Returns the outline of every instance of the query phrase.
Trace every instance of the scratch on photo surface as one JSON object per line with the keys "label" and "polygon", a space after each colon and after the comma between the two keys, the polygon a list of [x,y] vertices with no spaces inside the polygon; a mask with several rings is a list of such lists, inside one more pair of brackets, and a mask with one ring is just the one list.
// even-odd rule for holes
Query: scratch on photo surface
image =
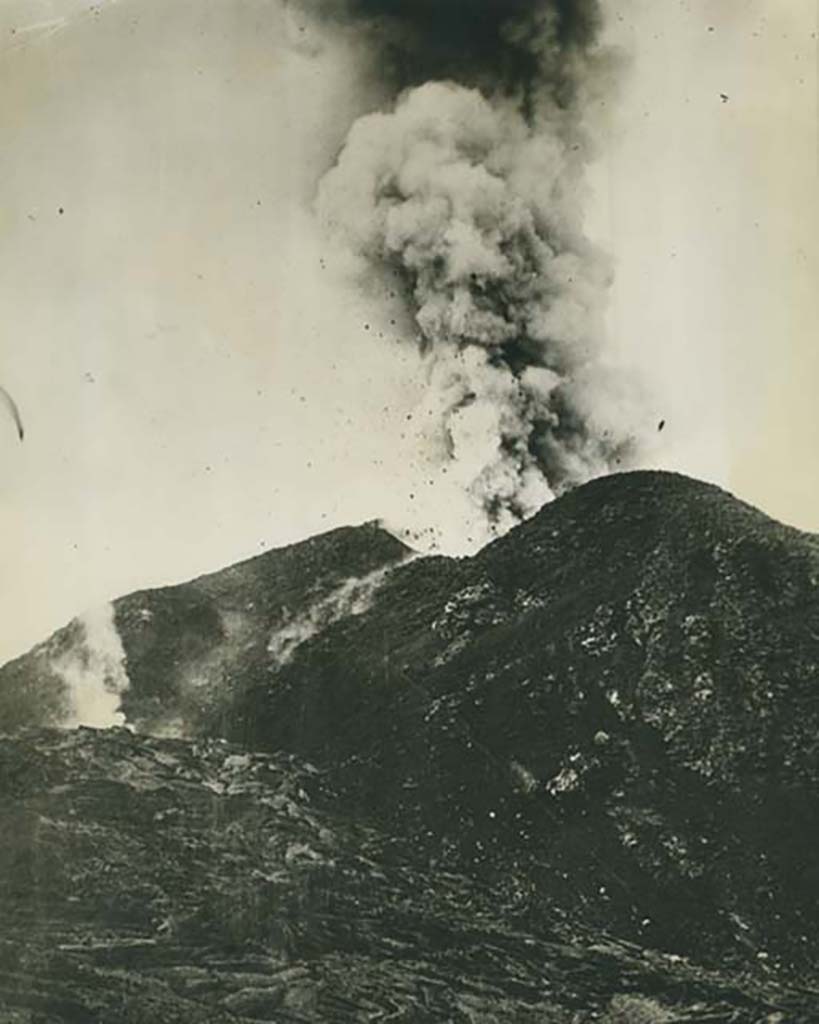
{"label": "scratch on photo surface", "polygon": [[99,15],[106,8],[118,4],[121,0],[102,0],[98,3],[90,6],[84,6],[71,13],[59,17],[18,26],[13,26],[11,30],[11,42],[0,48],[0,54],[8,53],[29,48],[34,44],[41,43],[62,33],[65,29]]}

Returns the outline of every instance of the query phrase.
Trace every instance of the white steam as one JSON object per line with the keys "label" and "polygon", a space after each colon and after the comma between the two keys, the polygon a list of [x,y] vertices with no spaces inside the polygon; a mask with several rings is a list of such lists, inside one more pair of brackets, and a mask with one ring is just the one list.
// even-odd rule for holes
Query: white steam
{"label": "white steam", "polygon": [[351,578],[295,616],[276,626],[271,635],[267,649],[275,666],[279,668],[289,664],[300,646],[334,623],[342,619],[363,614],[369,609],[375,596],[389,573],[395,568],[395,564],[378,569],[359,578]]}
{"label": "white steam", "polygon": [[108,603],[88,612],[78,619],[81,636],[80,641],[53,662],[52,667],[67,687],[69,708],[67,717],[63,724],[67,727],[87,726],[101,728],[125,725],[125,718],[121,710],[121,697],[128,689],[129,681],[125,668],[125,656],[120,636],[115,625],[113,604]]}
{"label": "white steam", "polygon": [[435,449],[495,532],[506,529],[560,493],[622,464],[631,447],[624,390],[600,359],[605,294],[610,276],[607,263],[583,235],[581,201],[585,145],[576,115],[545,100],[527,117],[507,99],[488,99],[478,91],[450,83],[431,82],[404,93],[391,112],[365,115],[353,125],[339,159],[321,182],[317,210],[329,234],[355,256],[361,277],[402,295],[411,313],[429,388],[420,412],[428,447]]}

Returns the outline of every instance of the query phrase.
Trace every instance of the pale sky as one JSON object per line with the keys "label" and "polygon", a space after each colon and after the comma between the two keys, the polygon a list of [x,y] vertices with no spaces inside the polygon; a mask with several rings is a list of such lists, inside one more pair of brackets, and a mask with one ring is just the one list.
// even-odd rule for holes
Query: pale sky
{"label": "pale sky", "polygon": [[[16,397],[27,424],[21,446],[10,423],[0,434],[0,660],[20,652],[85,608],[138,587],[177,581],[338,524],[373,518],[425,522],[459,500],[430,468],[407,424],[423,388],[412,350],[379,342],[382,313],[335,279],[308,211],[317,173],[329,163],[354,116],[374,102],[360,83],[361,53],[296,37],[277,0],[120,0],[91,7],[76,0],[3,0],[0,4],[0,382]],[[588,229],[613,255],[615,273],[608,327],[612,357],[634,366],[665,428],[647,462],[715,480],[788,523],[819,530],[819,409],[813,395],[819,378],[819,179],[817,175],[817,18],[814,0],[688,0],[624,0],[610,3],[608,38],[630,58],[619,96],[612,96],[595,167]]]}

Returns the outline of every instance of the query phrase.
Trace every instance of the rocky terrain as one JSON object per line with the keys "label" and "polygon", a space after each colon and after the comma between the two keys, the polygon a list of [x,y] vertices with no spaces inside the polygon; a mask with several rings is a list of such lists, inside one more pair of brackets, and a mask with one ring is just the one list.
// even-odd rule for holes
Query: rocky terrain
{"label": "rocky terrain", "polygon": [[123,712],[132,730],[55,729],[70,713],[65,658],[96,665],[82,619],[0,670],[0,942],[0,1021],[197,1020],[538,1022],[819,1021],[819,787],[819,542],[780,525],[715,488],[672,474],[638,473],[605,478],[573,492],[470,559],[418,558],[375,524],[330,533],[180,586],[130,595],[114,603]]}
{"label": "rocky terrain", "polygon": [[406,843],[333,810],[337,803],[324,772],[289,755],[251,755],[218,741],[159,740],[120,729],[27,732],[0,742],[0,811],[4,825],[0,847],[0,1020],[4,1022],[82,1022],[375,1021],[564,1024],[592,1021],[810,1021],[810,993],[779,984],[766,974],[707,969],[687,959],[647,949],[566,920],[509,880],[494,886],[418,859]]}

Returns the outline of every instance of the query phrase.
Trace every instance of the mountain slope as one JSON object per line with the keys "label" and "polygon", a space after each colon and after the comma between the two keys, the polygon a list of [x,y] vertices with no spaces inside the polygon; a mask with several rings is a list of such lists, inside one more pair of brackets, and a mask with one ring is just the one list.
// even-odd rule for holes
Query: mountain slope
{"label": "mountain slope", "polygon": [[217,698],[217,692],[232,679],[250,674],[256,664],[269,661],[266,649],[272,631],[300,619],[351,579],[366,582],[411,553],[402,543],[372,522],[359,527],[341,528],[279,550],[274,550],[212,574],[178,585],[136,592],[117,600],[109,611],[108,635],[99,636],[99,612],[80,616],[28,653],[0,668],[0,728],[13,729],[22,726],[63,724],[76,718],[77,689],[103,685],[120,692],[128,720],[150,731],[170,727],[179,716],[192,716]]}
{"label": "mountain slope", "polygon": [[[813,976],[819,950],[819,874],[814,861],[819,832],[819,549],[816,538],[782,526],[716,488],[669,473],[633,473],[598,480],[549,505],[530,521],[470,559],[412,558],[397,541],[373,527],[337,532],[191,584],[122,598],[114,614],[129,683],[123,705],[131,721],[144,728],[172,725],[190,737],[225,738],[245,749],[287,752],[312,761],[332,783],[334,812],[393,838],[414,862],[522,895],[532,914],[720,965],[792,977]],[[7,707],[24,680],[31,693],[43,686],[41,668],[45,648],[0,671]]]}
{"label": "mountain slope", "polygon": [[616,922],[625,935],[685,952],[771,956],[797,965],[817,943],[819,881],[813,855],[819,833],[817,737],[819,733],[819,566],[816,539],[782,527],[715,488],[666,474],[634,474],[600,480],[547,507],[538,516],[469,561],[421,560],[393,572],[365,613],[341,619],[300,646],[289,663],[241,684],[212,730],[250,746],[293,750],[332,766],[358,813],[369,813],[437,856],[487,872],[516,870],[563,904],[597,924]]}

